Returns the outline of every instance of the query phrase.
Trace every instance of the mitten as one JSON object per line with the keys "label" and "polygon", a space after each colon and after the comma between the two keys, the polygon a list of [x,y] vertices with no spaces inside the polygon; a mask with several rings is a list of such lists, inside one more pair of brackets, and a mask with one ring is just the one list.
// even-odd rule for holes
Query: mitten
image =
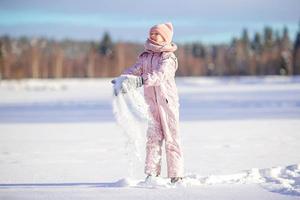
{"label": "mitten", "polygon": [[114,94],[117,96],[121,90],[122,93],[126,93],[130,90],[138,88],[142,86],[143,84],[143,78],[139,76],[129,75],[121,75],[121,76],[111,81],[114,85]]}

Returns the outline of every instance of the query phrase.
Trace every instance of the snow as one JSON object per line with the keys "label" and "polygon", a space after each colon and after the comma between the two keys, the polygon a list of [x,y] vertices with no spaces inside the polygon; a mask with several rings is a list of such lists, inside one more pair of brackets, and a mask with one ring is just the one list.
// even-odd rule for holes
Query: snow
{"label": "snow", "polygon": [[115,121],[112,109],[112,93],[110,79],[27,80],[15,81],[0,81],[0,199],[247,199],[300,199],[300,133],[300,77],[286,77],[268,76],[270,77],[178,78],[177,82],[180,96],[180,108],[181,116],[180,127],[185,159],[185,180],[173,186],[166,177],[165,157],[163,157],[163,176],[145,183],[143,171],[143,161],[128,162],[133,158],[126,148],[128,138]]}
{"label": "snow", "polygon": [[[122,90],[121,85],[124,80],[124,76],[119,77],[121,78],[114,79],[114,94],[112,102],[112,106],[114,115],[117,123],[122,130],[127,139],[126,144],[126,154],[134,156],[128,156],[128,161],[130,164],[129,168],[130,170],[130,176],[134,176],[136,169],[135,170],[136,163],[140,162],[144,159],[143,152],[143,147],[146,141],[145,138],[145,134],[148,128],[148,124],[153,123],[151,115],[149,112],[149,107],[145,100],[142,92],[133,88],[129,89],[126,89],[126,93],[120,91]],[[128,79],[133,78],[133,79],[137,78],[131,75],[130,76],[126,76]]]}

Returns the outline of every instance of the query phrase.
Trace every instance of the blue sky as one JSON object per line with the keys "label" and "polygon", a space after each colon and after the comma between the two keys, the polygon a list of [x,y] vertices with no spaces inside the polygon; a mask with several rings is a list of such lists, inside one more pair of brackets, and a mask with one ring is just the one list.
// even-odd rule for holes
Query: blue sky
{"label": "blue sky", "polygon": [[171,21],[174,26],[174,41],[182,42],[187,41],[201,41],[205,43],[210,43],[229,42],[233,36],[240,36],[243,28],[247,28],[251,37],[257,31],[261,32],[264,26],[268,25],[281,32],[284,26],[288,27],[292,40],[299,29],[300,17],[300,0],[250,0],[213,0],[205,1],[195,0],[175,1],[167,0],[163,1],[155,0],[148,1],[142,0],[112,0],[108,1],[94,0],[59,0],[55,1],[45,0],[0,0],[0,34],[8,34],[14,36],[26,35],[31,36],[44,36],[59,39],[68,38],[90,40],[100,40],[104,31],[109,31],[114,40],[131,41],[138,41],[143,42],[146,38],[149,27],[157,23]]}

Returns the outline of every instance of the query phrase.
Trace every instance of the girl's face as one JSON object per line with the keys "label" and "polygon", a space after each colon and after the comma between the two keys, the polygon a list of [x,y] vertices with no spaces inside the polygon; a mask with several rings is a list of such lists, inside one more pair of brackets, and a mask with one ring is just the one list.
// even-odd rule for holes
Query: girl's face
{"label": "girl's face", "polygon": [[150,39],[158,43],[164,42],[165,41],[163,37],[156,31],[152,31],[151,33],[150,31]]}

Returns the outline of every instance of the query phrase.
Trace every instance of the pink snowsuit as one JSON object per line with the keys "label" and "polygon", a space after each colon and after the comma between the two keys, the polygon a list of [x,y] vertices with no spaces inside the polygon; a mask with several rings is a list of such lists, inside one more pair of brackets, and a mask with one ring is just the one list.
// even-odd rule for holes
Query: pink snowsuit
{"label": "pink snowsuit", "polygon": [[146,49],[138,58],[137,62],[131,67],[125,70],[123,74],[130,74],[143,77],[144,83],[144,94],[146,102],[149,104],[150,109],[154,122],[149,124],[147,132],[146,157],[145,166],[145,174],[158,175],[161,173],[162,144],[164,139],[165,143],[168,177],[183,177],[183,157],[179,134],[179,101],[175,79],[175,73],[178,67],[177,58],[173,52],[154,52]]}

